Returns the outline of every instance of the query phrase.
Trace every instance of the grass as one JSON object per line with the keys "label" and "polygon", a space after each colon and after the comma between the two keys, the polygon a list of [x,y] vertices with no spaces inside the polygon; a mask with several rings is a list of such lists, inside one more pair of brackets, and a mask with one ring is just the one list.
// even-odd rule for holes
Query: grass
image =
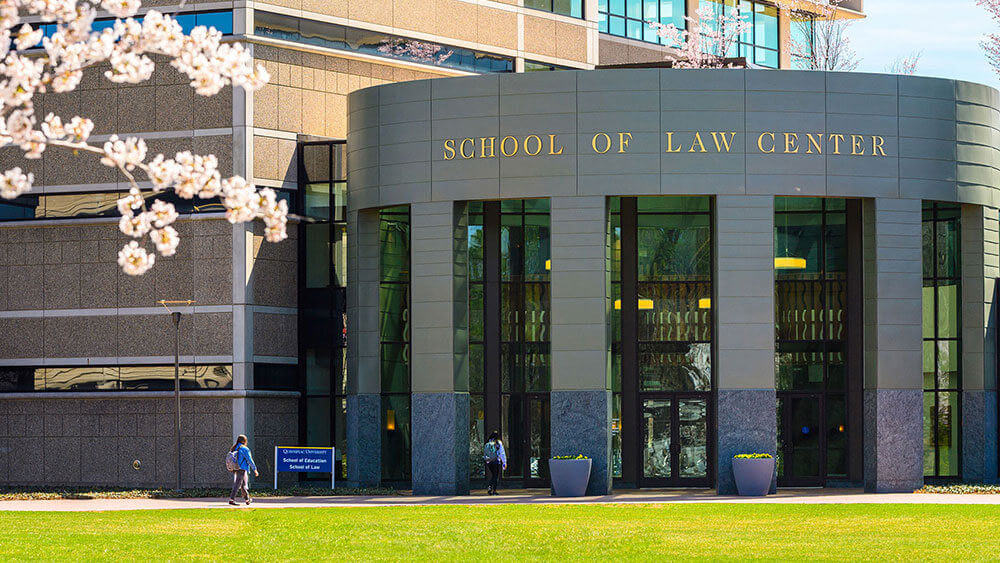
{"label": "grass", "polygon": [[[85,487],[55,487],[49,488],[27,487],[0,487],[0,501],[13,500],[101,499],[168,498],[207,498],[228,497],[232,489],[212,488],[191,488],[178,491],[163,488],[147,489]],[[347,488],[339,487],[333,490],[320,488],[298,487],[285,487],[275,490],[268,488],[253,489],[253,495],[257,497],[275,497],[296,496],[393,495],[399,492],[389,488]]]}
{"label": "grass", "polygon": [[507,560],[540,559],[794,559],[916,559],[963,560],[995,558],[1000,540],[1000,506],[887,504],[881,505],[664,504],[654,505],[506,505],[282,509],[209,509],[88,513],[0,512],[0,559],[221,559],[260,560],[360,559]]}

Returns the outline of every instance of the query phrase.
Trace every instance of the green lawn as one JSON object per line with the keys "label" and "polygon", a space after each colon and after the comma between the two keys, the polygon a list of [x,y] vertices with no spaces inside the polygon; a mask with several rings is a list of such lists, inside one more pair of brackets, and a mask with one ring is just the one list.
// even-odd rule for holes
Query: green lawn
{"label": "green lawn", "polygon": [[1000,506],[947,505],[805,505],[743,504],[665,504],[657,505],[517,505],[291,509],[211,509],[85,513],[0,513],[0,559],[92,559],[97,558],[168,559],[394,559],[477,560],[654,558],[879,559],[983,559],[1000,557]]}

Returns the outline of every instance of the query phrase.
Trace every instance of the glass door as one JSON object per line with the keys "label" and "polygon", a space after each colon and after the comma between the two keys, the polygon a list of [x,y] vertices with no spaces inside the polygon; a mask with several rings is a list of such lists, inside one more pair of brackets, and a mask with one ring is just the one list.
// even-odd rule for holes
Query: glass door
{"label": "glass door", "polygon": [[826,438],[822,426],[824,405],[822,394],[779,393],[778,404],[779,432],[778,471],[778,486],[824,486],[825,474],[823,470],[825,466]]}
{"label": "glass door", "polygon": [[706,486],[709,482],[709,419],[708,398],[681,394],[668,394],[642,398],[638,459],[641,463],[642,471],[639,485],[643,487],[670,486]]}

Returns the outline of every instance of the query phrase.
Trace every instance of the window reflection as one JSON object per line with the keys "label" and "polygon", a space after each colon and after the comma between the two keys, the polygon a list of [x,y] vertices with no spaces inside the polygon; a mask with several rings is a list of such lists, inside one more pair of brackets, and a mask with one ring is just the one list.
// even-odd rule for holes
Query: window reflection
{"label": "window reflection", "polygon": [[[0,368],[0,392],[35,391],[118,391],[145,390],[161,391],[174,389],[175,369],[173,365],[129,366],[6,367]],[[182,390],[232,389],[232,369],[230,365],[180,365],[180,381]]]}
{"label": "window reflection", "polygon": [[646,22],[656,22],[666,25],[672,24],[682,30],[686,28],[685,13],[685,0],[598,0],[599,32],[665,45],[669,44],[667,40],[659,37],[654,29]]}

